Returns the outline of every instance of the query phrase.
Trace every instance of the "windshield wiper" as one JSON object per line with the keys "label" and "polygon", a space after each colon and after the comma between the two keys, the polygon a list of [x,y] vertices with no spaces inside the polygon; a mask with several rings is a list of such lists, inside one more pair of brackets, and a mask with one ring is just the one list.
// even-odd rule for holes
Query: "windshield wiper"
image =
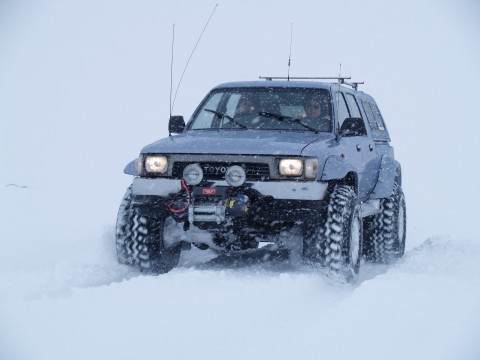
{"label": "windshield wiper", "polygon": [[316,133],[316,135],[319,131],[315,128],[308,125],[304,123],[299,119],[295,119],[291,117],[273,113],[267,112],[260,112],[259,115],[261,116],[273,118],[280,121],[286,121],[291,123],[298,124],[311,131]]}
{"label": "windshield wiper", "polygon": [[236,120],[232,117],[226,114],[221,113],[214,110],[208,109],[202,109],[205,111],[213,113],[221,119],[226,118],[230,120],[233,123],[237,125],[241,128],[245,130],[249,129],[248,128],[247,126]]}

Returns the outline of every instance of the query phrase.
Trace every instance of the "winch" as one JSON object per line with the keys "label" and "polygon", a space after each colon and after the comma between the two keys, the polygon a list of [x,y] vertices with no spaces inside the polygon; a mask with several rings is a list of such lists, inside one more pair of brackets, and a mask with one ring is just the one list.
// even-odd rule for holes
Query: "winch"
{"label": "winch", "polygon": [[231,196],[228,193],[228,187],[197,187],[193,189],[191,202],[188,208],[188,219],[190,223],[194,223],[195,221],[223,223],[226,218],[244,217],[247,213],[250,205],[250,200],[248,196],[243,194]]}

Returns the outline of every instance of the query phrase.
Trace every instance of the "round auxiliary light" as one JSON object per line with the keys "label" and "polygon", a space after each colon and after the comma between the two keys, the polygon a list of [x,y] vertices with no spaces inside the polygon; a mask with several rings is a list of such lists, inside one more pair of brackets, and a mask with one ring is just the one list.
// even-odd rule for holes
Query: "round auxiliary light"
{"label": "round auxiliary light", "polygon": [[242,167],[237,165],[232,165],[234,166],[229,167],[227,171],[226,170],[225,178],[226,182],[231,186],[237,187],[242,185],[245,183],[246,179],[246,175],[245,171]]}
{"label": "round auxiliary light", "polygon": [[190,164],[185,167],[183,171],[183,177],[185,181],[188,185],[197,185],[202,181],[203,177],[203,172],[200,166],[201,165],[194,163],[196,164]]}

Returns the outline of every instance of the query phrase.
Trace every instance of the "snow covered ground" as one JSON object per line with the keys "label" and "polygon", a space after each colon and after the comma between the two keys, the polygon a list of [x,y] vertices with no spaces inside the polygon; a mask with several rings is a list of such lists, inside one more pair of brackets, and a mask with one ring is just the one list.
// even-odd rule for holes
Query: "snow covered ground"
{"label": "snow covered ground", "polygon": [[[50,224],[53,210],[47,206],[42,213],[34,204],[43,203],[34,189],[1,188],[2,206],[11,209],[22,209],[22,218],[35,219],[30,222],[20,221],[16,211],[6,212],[5,224],[16,231],[2,231],[2,239],[9,238],[8,251],[3,252],[0,275],[1,359],[128,359],[134,357],[217,359],[255,359],[324,358],[345,359],[355,357],[370,359],[476,359],[480,354],[480,310],[480,242],[460,238],[434,237],[407,251],[405,257],[391,266],[364,264],[358,282],[353,285],[341,284],[306,266],[289,264],[276,259],[259,263],[224,262],[221,267],[212,262],[212,253],[195,250],[183,253],[180,266],[167,275],[146,276],[117,264],[115,257],[113,223],[95,235],[63,234],[61,228]],[[55,231],[45,236],[42,227]],[[64,229],[75,225],[74,219]],[[55,221],[65,219],[61,214]]]}
{"label": "snow covered ground", "polygon": [[[214,262],[212,253],[195,250],[183,253],[179,267],[163,276],[146,276],[116,263],[113,228],[120,200],[131,179],[121,173],[124,165],[135,157],[142,146],[166,134],[170,64],[171,24],[177,22],[176,79],[215,3],[209,1],[141,2],[44,0],[0,3],[0,360],[175,358],[182,359],[480,359],[480,240],[478,222],[480,195],[477,140],[480,129],[477,112],[480,54],[479,4],[467,0],[439,3],[434,1],[397,3],[342,1],[328,4],[312,0],[278,4],[264,0],[221,1],[186,74],[174,112],[188,116],[204,94],[217,83],[286,73],[291,21],[295,23],[291,76],[336,75],[340,61],[344,72],[366,81],[365,91],[375,96],[387,121],[397,156],[402,163],[408,215],[407,250],[404,258],[389,266],[363,264],[358,282],[352,285],[339,283],[308,267],[275,259],[260,263],[251,260]],[[322,42],[312,50],[313,34]]]}

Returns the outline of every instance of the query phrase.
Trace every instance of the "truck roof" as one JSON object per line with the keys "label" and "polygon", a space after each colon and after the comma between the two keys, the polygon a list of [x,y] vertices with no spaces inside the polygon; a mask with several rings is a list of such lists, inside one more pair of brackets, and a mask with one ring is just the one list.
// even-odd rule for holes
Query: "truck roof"
{"label": "truck roof", "polygon": [[221,84],[215,87],[214,90],[218,89],[227,88],[249,88],[247,87],[264,88],[266,87],[271,88],[308,88],[329,89],[333,86],[338,86],[338,83],[330,83],[310,81],[267,81],[248,81],[230,82]]}

